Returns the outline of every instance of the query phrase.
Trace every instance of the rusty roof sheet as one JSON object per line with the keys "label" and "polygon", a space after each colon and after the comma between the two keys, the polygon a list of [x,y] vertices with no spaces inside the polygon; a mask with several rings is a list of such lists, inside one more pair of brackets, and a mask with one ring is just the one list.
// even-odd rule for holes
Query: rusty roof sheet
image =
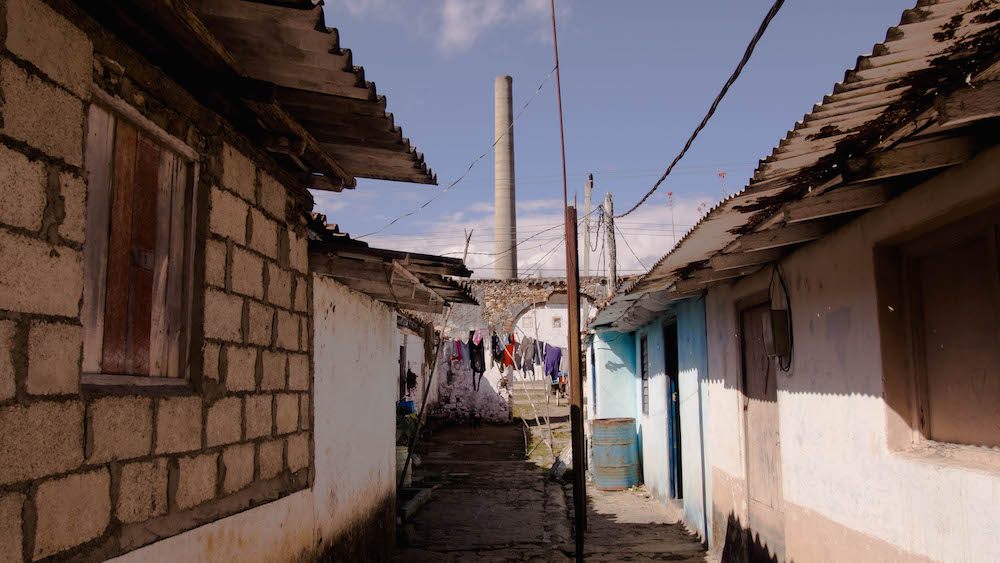
{"label": "rusty roof sheet", "polygon": [[[351,176],[436,185],[436,177],[426,164],[422,153],[418,152],[402,134],[391,113],[386,113],[386,97],[378,94],[374,83],[367,81],[363,67],[353,65],[351,51],[340,46],[338,30],[327,26],[321,2],[306,0],[274,0],[271,4],[249,0],[187,0],[204,24],[225,46],[251,77],[276,85],[275,98],[291,116],[305,127],[320,144]],[[292,143],[286,150],[293,158],[296,147]]]}
{"label": "rusty roof sheet", "polygon": [[847,184],[847,162],[853,157],[883,150],[933,124],[936,97],[969,86],[970,80],[997,78],[996,57],[1000,49],[1000,0],[920,0],[914,8],[904,12],[899,24],[889,29],[883,42],[876,44],[871,54],[859,57],[855,68],[847,71],[842,82],[793,127],[768,157],[761,160],[748,186],[713,207],[644,275],[619,286],[612,298],[603,306],[589,326],[606,326],[619,320],[641,293],[667,289],[673,282],[705,266],[708,260],[745,234],[767,226],[787,202],[797,200],[815,190],[828,190]]}

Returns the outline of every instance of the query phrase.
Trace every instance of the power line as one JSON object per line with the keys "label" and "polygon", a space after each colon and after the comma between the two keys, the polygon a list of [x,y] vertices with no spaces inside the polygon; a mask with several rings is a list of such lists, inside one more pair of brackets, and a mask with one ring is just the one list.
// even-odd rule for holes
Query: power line
{"label": "power line", "polygon": [[616,216],[615,218],[625,217],[642,205],[656,190],[660,186],[689,149],[700,132],[707,124],[731,86],[737,79],[750,58],[757,44],[763,35],[771,21],[777,14],[785,0],[776,0],[765,17],[753,38],[747,47],[741,60],[713,102],[706,115],[691,135],[680,152],[674,159],[663,174],[650,190],[630,209],[624,213]]}
{"label": "power line", "polygon": [[643,262],[633,250],[624,234],[618,228],[616,224],[612,222],[615,228],[622,236],[624,242],[625,242],[626,246],[642,267],[645,271],[646,268]]}
{"label": "power line", "polygon": [[422,204],[417,208],[395,218],[380,229],[355,238],[359,239],[382,232],[400,220],[413,215],[425,208],[432,202],[448,191],[466,177],[475,165],[495,148],[499,141],[508,135],[520,117],[540,91],[551,75],[557,70],[558,66],[554,66],[544,78],[535,91],[530,97],[511,122],[510,126],[499,136],[495,140],[489,148],[473,160],[465,171],[454,181],[444,189]]}

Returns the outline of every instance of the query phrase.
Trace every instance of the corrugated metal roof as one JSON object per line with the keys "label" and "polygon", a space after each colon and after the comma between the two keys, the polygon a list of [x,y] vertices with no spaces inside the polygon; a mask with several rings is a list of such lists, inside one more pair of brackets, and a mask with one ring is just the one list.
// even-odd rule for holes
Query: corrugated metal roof
{"label": "corrugated metal roof", "polygon": [[[675,282],[707,266],[707,260],[732,247],[743,235],[781,225],[785,204],[878,177],[865,167],[871,163],[863,158],[887,153],[911,142],[947,138],[951,133],[934,108],[945,96],[967,87],[978,79],[995,79],[997,72],[990,70],[1000,49],[1000,2],[993,0],[920,1],[915,8],[904,12],[899,25],[889,28],[884,42],[875,45],[872,54],[860,57],[855,68],[846,72],[844,80],[792,129],[767,158],[762,160],[747,188],[714,206],[683,238],[644,275],[620,288],[591,323],[593,327],[618,323],[642,294],[667,289]],[[921,167],[914,165],[912,172],[921,172],[956,163],[942,158]]]}
{"label": "corrugated metal roof", "polygon": [[374,82],[366,81],[364,68],[353,65],[351,51],[341,47],[337,30],[326,25],[321,2],[287,0],[279,5],[247,0],[187,0],[200,19],[225,46],[250,76],[276,85],[276,99],[351,176],[431,184],[436,184],[436,177],[426,164],[422,153],[418,152],[402,134],[391,113],[386,113],[386,96],[378,95]]}

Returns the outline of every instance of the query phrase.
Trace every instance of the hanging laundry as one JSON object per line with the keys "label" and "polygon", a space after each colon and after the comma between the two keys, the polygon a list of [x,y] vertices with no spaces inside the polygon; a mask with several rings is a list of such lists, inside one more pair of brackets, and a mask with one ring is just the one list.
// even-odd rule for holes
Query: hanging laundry
{"label": "hanging laundry", "polygon": [[548,375],[554,380],[558,379],[560,363],[562,358],[562,349],[556,346],[545,344],[544,373]]}
{"label": "hanging laundry", "polygon": [[508,344],[503,349],[503,365],[506,367],[511,367],[514,365],[515,351],[517,345],[512,333],[508,337]]}
{"label": "hanging laundry", "polygon": [[470,361],[471,361],[469,349],[470,349],[471,340],[467,342],[459,341],[461,349],[460,353],[461,357],[461,362],[462,366],[466,368],[470,368]]}
{"label": "hanging laundry", "polygon": [[493,362],[499,366],[503,366],[504,354],[504,347],[499,337],[494,332],[491,337],[491,350]]}
{"label": "hanging laundry", "polygon": [[480,328],[482,329],[476,329],[474,332],[470,331],[471,337],[476,345],[480,345],[487,333],[486,329]]}
{"label": "hanging laundry", "polygon": [[486,371],[485,356],[485,344],[480,338],[479,342],[476,342],[474,336],[469,344],[470,367],[474,374],[481,374]]}

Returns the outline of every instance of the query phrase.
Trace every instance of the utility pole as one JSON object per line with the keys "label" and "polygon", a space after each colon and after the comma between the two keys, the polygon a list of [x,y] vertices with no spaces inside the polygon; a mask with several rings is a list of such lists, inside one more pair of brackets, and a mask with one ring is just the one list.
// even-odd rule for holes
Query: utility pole
{"label": "utility pole", "polygon": [[606,232],[605,236],[608,255],[608,295],[613,295],[617,282],[616,244],[615,233],[612,194],[607,192],[604,206],[605,216]]}
{"label": "utility pole", "polygon": [[593,182],[593,175],[589,174],[585,189],[584,227],[585,235],[584,240],[585,244],[583,256],[583,277],[590,277],[590,255],[591,241],[590,237],[591,229],[591,205]]}
{"label": "utility pole", "polygon": [[463,255],[463,263],[466,261],[468,254],[472,233],[474,231],[465,230],[465,245]]}

